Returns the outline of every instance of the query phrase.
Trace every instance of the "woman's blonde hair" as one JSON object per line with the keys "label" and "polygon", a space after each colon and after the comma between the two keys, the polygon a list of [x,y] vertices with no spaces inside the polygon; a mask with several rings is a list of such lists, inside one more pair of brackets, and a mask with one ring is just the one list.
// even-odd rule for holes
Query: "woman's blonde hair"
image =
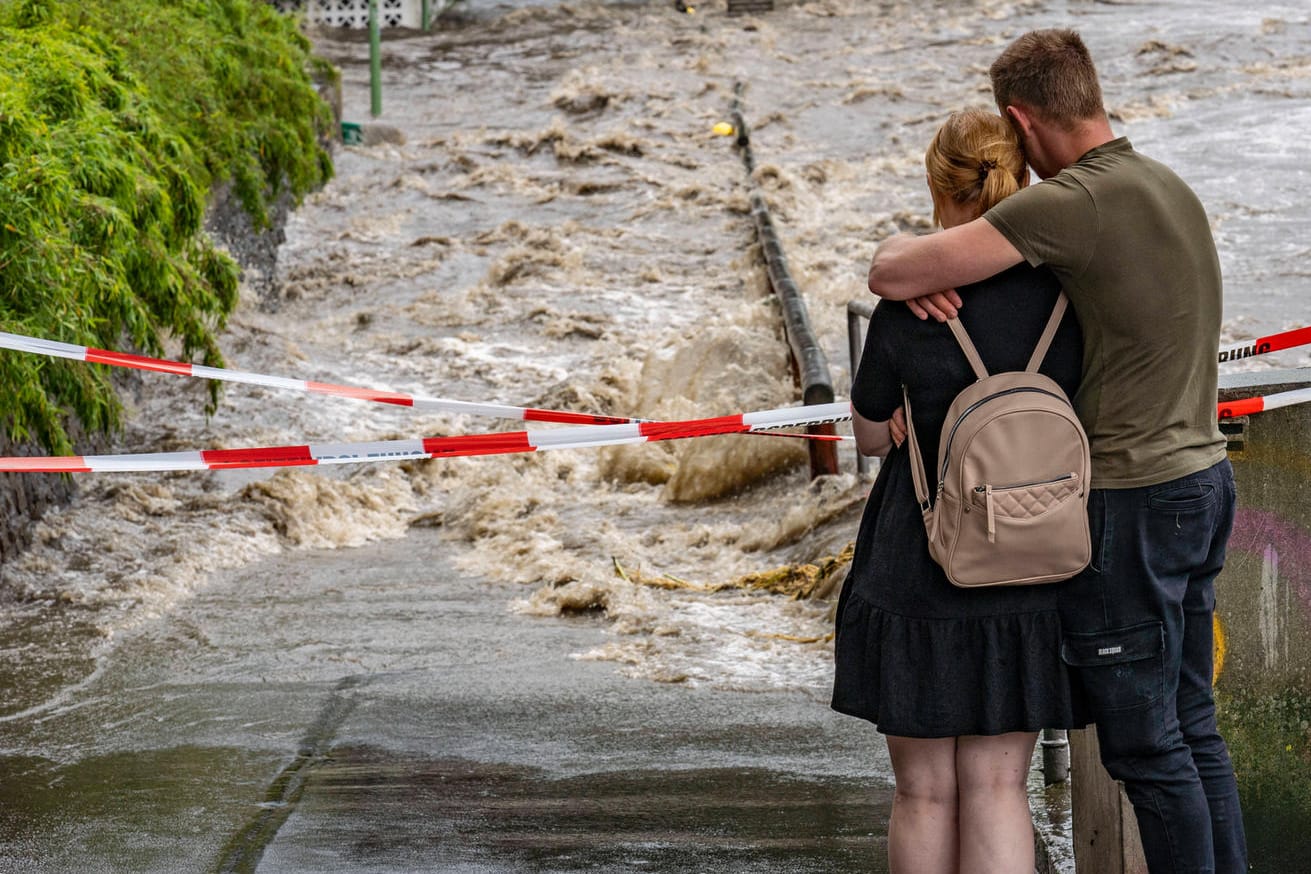
{"label": "woman's blonde hair", "polygon": [[979,109],[968,109],[952,113],[936,133],[924,157],[930,187],[935,196],[934,221],[941,225],[937,202],[938,198],[948,198],[959,204],[974,206],[976,217],[1019,189],[1027,180],[1026,160],[1020,143],[1011,125],[998,114]]}

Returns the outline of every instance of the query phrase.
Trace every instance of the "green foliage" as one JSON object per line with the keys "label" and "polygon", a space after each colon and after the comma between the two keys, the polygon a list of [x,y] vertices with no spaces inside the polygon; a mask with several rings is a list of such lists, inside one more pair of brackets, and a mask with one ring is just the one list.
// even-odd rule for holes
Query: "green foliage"
{"label": "green foliage", "polygon": [[313,59],[310,44],[291,20],[260,0],[61,0],[68,16],[74,20],[104,22],[105,36],[121,49],[125,64],[147,85],[156,108],[191,146],[199,165],[192,169],[199,184],[207,188],[217,182],[231,181],[240,199],[259,225],[266,221],[267,199],[287,187],[298,197],[320,185],[332,174],[330,154],[320,145],[334,124],[329,108],[313,89],[309,76],[332,68]]}
{"label": "green foliage", "polygon": [[1253,871],[1277,874],[1294,870],[1306,860],[1302,841],[1311,822],[1311,697],[1306,690],[1291,690],[1281,695],[1217,696],[1217,711],[1221,733],[1227,741],[1238,782]]}
{"label": "green foliage", "polygon": [[[266,198],[287,187],[297,198],[323,182],[332,173],[329,155],[320,143],[331,117],[309,79],[309,45],[291,23],[257,0],[0,0],[0,230],[0,329],[105,349],[127,345],[159,356],[165,334],[179,338],[186,356],[222,365],[216,334],[237,302],[237,268],[229,256],[216,250],[201,228],[207,194],[213,185],[230,180],[257,223],[266,220]],[[55,453],[72,451],[64,426],[71,414],[92,431],[109,431],[119,423],[121,408],[104,367],[0,351],[0,421],[15,440],[35,439]]]}

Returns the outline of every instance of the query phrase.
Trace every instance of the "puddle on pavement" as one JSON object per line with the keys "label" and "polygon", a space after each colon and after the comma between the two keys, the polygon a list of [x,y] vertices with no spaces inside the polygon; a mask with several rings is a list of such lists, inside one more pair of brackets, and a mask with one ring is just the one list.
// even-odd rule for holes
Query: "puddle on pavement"
{"label": "puddle on pavement", "polygon": [[610,772],[555,778],[537,769],[452,760],[404,758],[363,747],[338,747],[311,777],[312,793],[281,830],[288,846],[273,842],[263,858],[271,871],[313,871],[318,847],[330,850],[334,858],[361,871],[408,871],[415,870],[523,872],[610,872],[646,870],[677,874],[705,871],[880,874],[887,870],[882,828],[889,811],[892,790],[863,781],[791,777],[757,769],[710,769]]}

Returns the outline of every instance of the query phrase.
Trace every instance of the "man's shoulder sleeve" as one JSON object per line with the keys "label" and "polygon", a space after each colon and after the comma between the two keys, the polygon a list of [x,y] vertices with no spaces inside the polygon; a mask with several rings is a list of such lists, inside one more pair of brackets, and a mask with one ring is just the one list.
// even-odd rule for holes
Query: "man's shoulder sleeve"
{"label": "man's shoulder sleeve", "polygon": [[985,219],[1016,248],[1029,264],[1036,266],[1045,264],[1073,271],[1081,269],[1086,262],[1096,239],[1098,222],[1096,206],[1086,189],[1073,179],[1057,176],[1024,189],[998,203],[984,215]]}

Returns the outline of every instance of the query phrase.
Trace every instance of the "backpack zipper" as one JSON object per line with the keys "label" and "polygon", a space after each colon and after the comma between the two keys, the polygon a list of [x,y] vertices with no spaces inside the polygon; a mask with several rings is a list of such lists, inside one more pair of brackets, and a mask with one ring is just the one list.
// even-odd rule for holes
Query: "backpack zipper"
{"label": "backpack zipper", "polygon": [[1044,394],[1054,398],[1061,399],[1057,394],[1039,388],[1027,387],[1019,387],[1009,389],[989,395],[975,402],[962,412],[954,424],[948,438],[941,461],[938,488],[938,492],[942,491],[947,472],[950,455],[950,449],[956,433],[965,418],[979,406],[993,399],[1011,394],[1025,392],[1034,392]]}
{"label": "backpack zipper", "polygon": [[[1074,473],[1068,473],[1054,478],[1002,486],[992,486],[992,491],[1002,491],[1057,483],[1072,479],[1077,475]],[[974,491],[980,493],[984,493],[988,486],[984,485],[974,486]]]}

